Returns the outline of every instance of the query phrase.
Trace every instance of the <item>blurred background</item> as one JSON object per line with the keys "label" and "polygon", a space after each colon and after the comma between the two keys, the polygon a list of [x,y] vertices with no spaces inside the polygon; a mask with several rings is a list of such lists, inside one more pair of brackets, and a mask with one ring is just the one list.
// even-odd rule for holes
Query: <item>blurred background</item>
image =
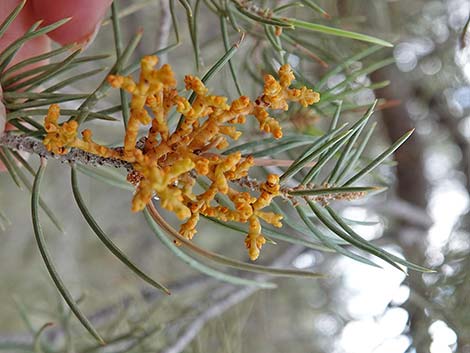
{"label": "blurred background", "polygon": [[[332,16],[329,20],[314,16],[320,23],[376,36],[393,42],[395,47],[382,49],[361,61],[354,61],[348,66],[347,75],[358,73],[348,85],[335,92],[351,106],[344,118],[356,116],[377,97],[383,99],[375,116],[379,126],[366,153],[374,156],[410,129],[416,128],[415,135],[393,156],[398,164],[389,163],[380,168],[376,179],[391,186],[387,192],[358,201],[337,204],[345,217],[364,223],[353,226],[358,233],[377,244],[412,261],[435,269],[436,273],[424,274],[410,271],[408,276],[385,264],[381,270],[333,254],[279,246],[266,245],[260,263],[270,264],[279,258],[298,267],[328,274],[328,279],[312,280],[281,279],[276,290],[257,290],[226,285],[198,274],[176,258],[153,236],[140,215],[129,212],[131,193],[80,175],[80,185],[91,209],[105,231],[140,265],[171,288],[174,294],[167,298],[146,287],[105,249],[82,219],[71,196],[69,167],[51,161],[44,183],[43,196],[64,225],[65,234],[61,234],[43,217],[48,243],[61,273],[87,313],[108,334],[119,338],[108,348],[93,347],[92,341],[65,308],[49,278],[36,248],[31,227],[28,190],[18,191],[7,174],[0,175],[0,204],[8,205],[0,220],[0,349],[7,352],[26,351],[34,338],[31,334],[48,321],[56,324],[43,333],[55,344],[42,348],[49,352],[64,344],[67,352],[197,352],[426,353],[470,353],[470,240],[469,235],[470,147],[470,40],[464,30],[470,11],[470,2],[465,0],[401,1],[336,0],[317,2]],[[121,18],[126,40],[141,27],[145,36],[135,54],[136,58],[172,43],[174,39],[167,2],[148,1],[118,1],[121,8],[141,9]],[[302,47],[294,46],[288,59],[292,66],[315,84],[328,70],[322,62],[334,67],[366,47],[363,43],[309,32],[300,39],[316,59],[298,64]],[[244,93],[254,97],[261,85],[252,79],[252,73],[259,77],[270,63],[268,45],[260,38],[248,36],[233,60]],[[201,1],[199,12],[198,31],[201,45],[202,73],[224,53],[217,19]],[[219,252],[246,260],[242,237],[212,224],[202,223],[196,242]],[[196,72],[184,10],[176,7],[183,44],[162,56],[162,61],[171,63],[181,83],[184,74]],[[323,112],[291,116],[292,126],[303,131],[328,129],[332,112],[326,106]],[[113,53],[111,25],[107,21],[87,53]],[[209,85],[212,91],[234,98],[237,94],[227,67]],[[122,124],[95,123],[94,129],[108,142],[117,144],[122,138]],[[91,91],[102,78],[98,77],[69,87],[65,92]],[[344,72],[329,77],[326,86],[331,88],[346,79]],[[376,70],[360,70],[393,57],[394,63],[378,65]],[[119,96],[115,94],[103,103],[103,109],[118,102]],[[259,6],[270,7],[286,1],[258,1]],[[293,9],[299,17],[310,18],[305,9]],[[233,32],[230,39],[233,44],[240,36]],[[391,81],[387,87],[380,88],[383,81]]]}

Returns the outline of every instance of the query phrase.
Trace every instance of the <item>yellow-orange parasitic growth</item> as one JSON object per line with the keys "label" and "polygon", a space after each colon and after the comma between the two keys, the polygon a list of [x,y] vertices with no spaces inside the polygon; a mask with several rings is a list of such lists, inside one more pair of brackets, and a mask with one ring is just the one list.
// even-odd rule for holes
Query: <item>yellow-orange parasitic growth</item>
{"label": "yellow-orange parasitic growth", "polygon": [[[177,93],[174,74],[169,64],[157,69],[158,57],[146,56],[141,61],[140,80],[111,74],[107,80],[114,88],[121,88],[131,93],[130,115],[122,150],[115,150],[93,142],[91,131],[87,129],[82,132],[82,139],[77,137],[78,124],[74,121],[58,124],[60,112],[58,105],[51,105],[44,124],[47,134],[43,142],[48,150],[57,154],[65,154],[69,148],[74,147],[99,156],[123,160],[133,164],[134,171],[128,175],[128,180],[137,186],[132,202],[132,211],[142,211],[156,193],[160,200],[162,207],[175,213],[179,219],[186,221],[181,225],[180,233],[189,240],[194,236],[200,215],[214,217],[223,221],[231,221],[250,224],[245,241],[251,260],[257,259],[265,239],[262,234],[260,220],[264,221],[276,227],[281,227],[281,216],[272,212],[263,211],[279,193],[279,177],[272,174],[261,184],[258,197],[232,188],[231,183],[247,175],[254,162],[252,157],[242,157],[240,152],[224,155],[213,151],[224,149],[230,145],[229,140],[237,140],[242,134],[235,125],[244,123],[250,114],[256,118],[262,131],[270,133],[276,138],[282,138],[282,130],[278,121],[269,115],[268,109],[287,110],[289,102],[297,102],[306,107],[319,101],[319,94],[305,87],[298,89],[289,87],[295,78],[289,65],[283,65],[279,71],[279,81],[270,75],[265,75],[263,93],[254,101],[243,95],[229,104],[226,97],[211,95],[199,77],[187,75],[184,80],[186,89],[196,92],[192,103]],[[170,132],[167,122],[168,113],[174,107],[185,118],[174,131]],[[210,182],[208,188],[198,196],[192,190],[197,176],[206,177]],[[151,123],[143,149],[137,148],[137,138],[140,127]],[[215,201],[218,193],[226,195],[232,204],[230,208]]]}

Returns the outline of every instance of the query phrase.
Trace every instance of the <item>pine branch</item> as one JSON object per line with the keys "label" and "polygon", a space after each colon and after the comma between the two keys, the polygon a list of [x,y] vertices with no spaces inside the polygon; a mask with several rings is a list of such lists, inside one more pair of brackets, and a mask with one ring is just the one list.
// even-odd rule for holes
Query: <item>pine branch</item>
{"label": "pine branch", "polygon": [[[76,163],[89,166],[107,166],[117,168],[123,168],[130,172],[134,170],[132,164],[117,159],[101,157],[84,151],[79,149],[72,148],[69,153],[62,155],[53,154],[47,150],[41,141],[31,137],[7,132],[0,139],[0,145],[18,151],[31,153],[46,158],[51,158],[57,160],[62,163]],[[298,201],[294,197],[301,196],[306,199],[319,202],[325,204],[332,200],[351,200],[363,197],[367,192],[380,190],[380,188],[372,187],[363,187],[331,188],[315,187],[309,184],[309,188],[303,186],[291,187],[287,186],[281,187],[281,192],[280,197],[292,201],[295,205]],[[244,177],[234,181],[239,185],[252,190],[259,190],[261,185],[259,181],[253,178],[248,177]],[[259,161],[263,165],[276,165],[277,160],[266,160],[264,159]],[[145,143],[145,138],[139,141],[138,147],[143,147]],[[122,147],[114,148],[117,151],[122,150]],[[281,161],[282,163],[287,162],[293,163],[291,161]],[[304,167],[312,166],[308,164]]]}
{"label": "pine branch", "polygon": [[[221,3],[205,0],[206,7],[220,17],[225,53],[207,72],[201,81],[206,82],[228,64],[240,96],[241,92],[234,66],[234,60],[240,41],[230,47],[230,34],[227,27],[228,23],[243,36],[245,32],[255,39],[253,53],[260,49],[263,61],[257,68],[267,73],[273,71],[278,63],[284,64],[294,47],[303,63],[313,60],[326,67],[329,61],[337,59],[322,46],[302,39],[302,33],[316,33],[378,44],[340,62],[337,66],[329,70],[319,82],[296,72],[297,84],[305,84],[306,88],[316,87],[322,96],[322,101],[312,109],[327,117],[333,107],[337,111],[330,131],[317,138],[298,134],[282,141],[269,142],[253,141],[231,148],[255,157],[263,157],[287,153],[290,159],[297,147],[311,145],[293,164],[290,160],[254,159],[256,166],[288,167],[282,176],[281,197],[290,201],[289,208],[294,204],[304,224],[285,217],[286,223],[301,234],[315,238],[309,242],[266,228],[266,235],[295,244],[293,248],[275,261],[274,265],[286,266],[305,246],[325,251],[335,251],[373,265],[371,261],[348,250],[344,245],[351,244],[392,264],[398,263],[423,272],[428,270],[399,259],[372,246],[353,231],[342,217],[327,206],[331,200],[355,199],[378,188],[348,186],[368,174],[386,159],[410,134],[404,136],[370,163],[357,172],[356,166],[361,167],[363,151],[373,128],[357,148],[355,144],[375,106],[370,107],[365,116],[346,131],[336,127],[340,112],[335,103],[338,98],[344,99],[343,111],[363,108],[346,98],[361,90],[381,87],[389,82],[383,81],[367,87],[363,85],[355,86],[357,79],[391,63],[390,59],[375,62],[358,71],[350,70],[351,64],[372,54],[381,46],[392,46],[388,42],[369,36],[281,15],[297,6],[305,6],[325,17],[330,15],[311,0],[285,4],[273,9],[261,8],[248,0],[228,0]],[[5,103],[9,111],[7,120],[20,131],[6,133],[0,137],[0,146],[5,150],[26,151],[40,156],[42,161],[46,158],[52,158],[64,163],[78,164],[77,171],[87,170],[87,166],[106,166],[134,171],[133,164],[117,159],[107,158],[72,148],[66,155],[56,155],[47,151],[41,140],[45,130],[32,116],[45,113],[40,109],[25,109],[78,99],[84,99],[78,111],[63,110],[61,114],[70,116],[81,123],[94,118],[111,120],[111,110],[122,112],[124,124],[127,128],[129,97],[121,90],[121,105],[95,114],[93,107],[104,98],[110,86],[105,78],[93,92],[80,96],[64,95],[55,91],[102,70],[98,69],[63,79],[41,92],[30,92],[29,90],[81,63],[95,60],[99,57],[77,58],[78,52],[71,54],[65,59],[18,73],[18,69],[47,58],[57,57],[66,50],[62,48],[21,62],[4,71],[2,80]],[[249,264],[211,252],[186,239],[160,216],[151,202],[148,206],[153,219],[151,226],[157,235],[172,246],[171,237],[184,245],[176,257],[193,263],[194,268],[227,282],[241,285],[256,281],[260,284],[275,285],[263,281],[269,275],[318,277],[317,273]],[[191,322],[173,345],[167,348],[166,353],[181,352],[201,330],[205,323],[256,292],[259,288],[256,284],[249,287],[222,286],[228,292]],[[109,72],[127,75],[138,69],[139,63],[127,63],[143,35],[138,32],[124,49],[119,19],[144,7],[149,1],[143,0],[120,11],[115,1],[112,8],[112,20],[115,37],[114,43],[117,60]],[[158,54],[163,54],[179,45],[180,41],[173,0],[161,5],[161,18]],[[202,2],[198,0],[194,5],[187,0],[178,0],[185,11],[197,68],[203,61],[199,47],[198,28],[202,11],[198,11]],[[62,25],[66,20],[38,29],[39,22],[33,25],[28,32],[0,53],[0,72],[4,70],[24,43]],[[100,238],[114,254],[130,267],[133,266],[97,225],[81,199],[74,169],[74,190],[82,213]],[[135,190],[121,175],[111,180],[112,171],[107,174],[89,168],[88,174],[115,186]],[[40,172],[33,193],[33,221],[40,248],[44,246],[38,216]],[[225,274],[205,265],[197,256],[216,265],[263,273],[248,279],[238,274]],[[233,181],[243,187],[259,191],[263,185],[256,180],[245,177]],[[21,10],[23,1],[0,26],[0,37]],[[334,87],[322,88],[330,76],[344,73],[345,79]],[[75,313],[78,307],[62,283],[58,288],[67,294],[65,298]],[[170,14],[177,43],[167,46],[170,31]],[[129,347],[149,336],[143,335],[133,336],[129,334]],[[88,329],[98,337],[91,325],[79,311],[77,316]],[[49,330],[43,334],[47,337],[52,331],[57,336],[66,335],[67,328],[63,327],[59,330]],[[331,174],[323,167],[338,159]],[[248,65],[247,69],[256,82],[260,76]],[[304,199],[311,210],[306,212],[297,201]],[[306,167],[311,168],[300,184],[298,179]],[[197,152],[202,156],[215,146],[209,144],[207,148]],[[32,340],[33,347],[39,342],[41,329]],[[136,147],[142,150],[146,139],[141,139]],[[327,174],[324,182],[315,181],[321,174]],[[196,179],[196,173],[193,168],[187,175]],[[44,256],[46,265],[51,266],[48,256]],[[25,92],[17,92],[21,87],[29,89]],[[14,168],[9,168],[16,182]],[[52,273],[56,284],[60,278]],[[258,33],[259,27],[264,28],[264,34]],[[246,230],[238,228],[238,232],[246,234]],[[191,104],[195,97],[195,93],[189,99]],[[122,151],[122,147],[117,147],[113,151]],[[344,184],[342,178],[350,177]],[[229,223],[221,225],[231,228]],[[349,177],[349,172],[357,173]]]}

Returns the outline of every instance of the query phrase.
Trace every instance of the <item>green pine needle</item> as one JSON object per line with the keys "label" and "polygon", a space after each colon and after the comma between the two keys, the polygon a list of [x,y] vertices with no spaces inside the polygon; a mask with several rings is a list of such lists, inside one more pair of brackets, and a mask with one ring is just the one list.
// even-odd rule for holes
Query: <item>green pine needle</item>
{"label": "green pine needle", "polygon": [[411,136],[414,131],[414,128],[406,133],[392,145],[360,171],[344,183],[343,186],[346,186],[356,182],[366,175],[378,166],[387,158],[391,155]]}
{"label": "green pine needle", "polygon": [[342,37],[380,45],[386,47],[393,47],[393,44],[384,40],[374,37],[367,35],[331,27],[313,23],[308,22],[293,18],[289,18],[285,21],[294,27],[304,29],[329,35]]}
{"label": "green pine needle", "polygon": [[144,215],[147,222],[153,232],[166,247],[168,249],[172,252],[181,260],[193,268],[200,272],[222,281],[235,285],[254,286],[262,288],[276,288],[275,284],[250,280],[235,276],[230,275],[213,269],[190,256],[176,246],[163,232],[155,223],[146,209]]}
{"label": "green pine needle", "polygon": [[85,204],[80,192],[79,189],[77,174],[75,166],[71,165],[71,177],[72,189],[75,200],[83,216],[89,225],[100,240],[108,249],[115,256],[139,277],[152,286],[170,295],[170,291],[164,286],[150,277],[145,273],[129,258],[121,251],[100,227]]}
{"label": "green pine needle", "polygon": [[40,188],[43,175],[45,171],[46,163],[44,159],[41,159],[41,163],[35,178],[33,186],[31,202],[31,210],[34,232],[37,244],[45,265],[52,279],[63,298],[77,318],[92,336],[99,342],[104,345],[105,343],[103,339],[91,323],[82,312],[63,282],[54,264],[47,248],[38,213]]}

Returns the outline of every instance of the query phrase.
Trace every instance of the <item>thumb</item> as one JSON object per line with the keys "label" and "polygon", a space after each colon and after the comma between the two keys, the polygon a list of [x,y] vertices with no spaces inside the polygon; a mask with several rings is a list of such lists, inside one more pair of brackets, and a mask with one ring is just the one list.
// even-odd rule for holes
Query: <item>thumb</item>
{"label": "thumb", "polygon": [[[0,85],[0,138],[1,138],[3,134],[5,129],[6,119],[6,111],[5,107],[2,102],[2,90]],[[0,172],[4,172],[6,169],[4,165],[0,161]]]}
{"label": "thumb", "polygon": [[6,119],[6,109],[3,103],[2,104],[3,92],[1,86],[0,87],[0,137],[2,136],[5,129]]}
{"label": "thumb", "polygon": [[32,0],[33,11],[36,18],[44,20],[47,25],[64,18],[71,17],[71,20],[59,28],[49,34],[49,37],[63,45],[67,44],[74,43],[84,46],[93,40],[94,36],[98,30],[101,22],[113,0],[63,0],[59,1],[55,0]]}

